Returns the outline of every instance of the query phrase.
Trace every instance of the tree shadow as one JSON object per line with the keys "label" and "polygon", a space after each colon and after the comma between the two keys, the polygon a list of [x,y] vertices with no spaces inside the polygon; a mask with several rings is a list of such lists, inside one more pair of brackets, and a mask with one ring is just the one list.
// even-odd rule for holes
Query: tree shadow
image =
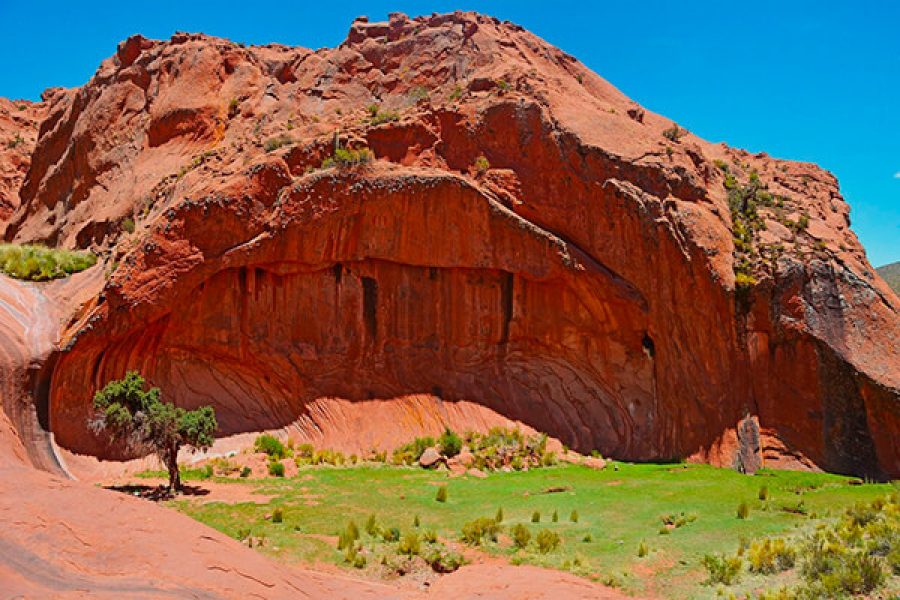
{"label": "tree shadow", "polygon": [[199,486],[183,485],[182,490],[176,494],[171,492],[166,485],[159,485],[155,486],[138,484],[127,484],[123,485],[117,485],[103,486],[105,489],[157,502],[162,501],[171,500],[181,496],[187,497],[196,496],[205,496],[209,494],[209,490]]}

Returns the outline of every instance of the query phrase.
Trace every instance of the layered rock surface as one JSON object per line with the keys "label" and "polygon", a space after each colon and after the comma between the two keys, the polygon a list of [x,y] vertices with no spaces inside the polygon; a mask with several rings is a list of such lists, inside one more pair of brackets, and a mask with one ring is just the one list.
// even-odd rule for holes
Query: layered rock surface
{"label": "layered rock surface", "polygon": [[0,228],[19,205],[19,191],[29,168],[31,156],[37,140],[39,123],[45,117],[45,104],[25,101],[14,102],[0,97]]}
{"label": "layered rock surface", "polygon": [[[91,396],[106,381],[136,367],[180,406],[215,405],[224,435],[283,427],[295,436],[327,435],[335,415],[321,406],[393,406],[389,414],[424,410],[426,418],[396,419],[392,441],[441,428],[452,412],[482,423],[511,418],[552,434],[576,449],[631,460],[687,458],[752,470],[762,465],[801,466],[879,477],[900,475],[900,302],[865,260],[834,177],[816,167],[710,144],[639,107],[573,58],[514,25],[479,15],[458,13],[413,19],[394,14],[389,23],[355,22],[341,47],[315,51],[277,46],[247,48],[203,35],[178,34],[166,42],[129,38],[83,88],[52,93],[18,206],[5,230],[5,239],[93,249],[104,256],[105,283],[66,326],[49,380],[46,421],[61,447],[76,453],[122,457],[86,430]],[[740,186],[756,177],[781,204],[760,212],[766,224],[748,252],[736,250],[724,168]],[[377,160],[361,168],[319,168],[336,146],[370,148]],[[737,254],[757,283],[736,290]]]}

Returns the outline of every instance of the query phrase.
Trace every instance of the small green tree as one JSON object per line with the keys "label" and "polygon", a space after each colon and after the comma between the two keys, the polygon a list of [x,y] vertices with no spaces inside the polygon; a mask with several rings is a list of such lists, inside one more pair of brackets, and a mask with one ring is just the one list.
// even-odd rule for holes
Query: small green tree
{"label": "small green tree", "polygon": [[106,432],[113,441],[123,441],[132,451],[154,451],[169,472],[169,490],[181,491],[182,487],[177,462],[178,452],[183,445],[199,450],[208,449],[212,445],[217,424],[213,407],[206,406],[190,411],[162,401],[159,388],[144,390],[145,380],[137,371],[129,371],[123,379],[110,381],[104,388],[96,393],[93,400],[94,415],[89,422],[90,427],[95,433]]}

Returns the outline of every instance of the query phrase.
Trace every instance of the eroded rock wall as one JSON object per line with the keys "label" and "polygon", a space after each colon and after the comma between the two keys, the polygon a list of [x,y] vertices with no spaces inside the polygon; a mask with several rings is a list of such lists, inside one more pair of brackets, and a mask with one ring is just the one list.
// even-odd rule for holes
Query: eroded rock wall
{"label": "eroded rock wall", "polygon": [[[52,241],[103,251],[108,280],[94,307],[69,325],[50,389],[50,422],[59,442],[73,451],[117,456],[84,428],[92,391],[129,368],[138,368],[180,405],[215,404],[226,434],[276,427],[305,432],[323,398],[376,402],[427,394],[433,406],[462,401],[547,431],[575,448],[632,460],[690,458],[752,470],[763,464],[827,469],[878,477],[899,474],[900,366],[898,300],[867,263],[833,176],[815,167],[710,144],[638,106],[578,62],[514,25],[469,13],[412,19],[396,14],[385,25],[356,21],[346,42],[336,49],[246,48],[207,36],[179,34],[167,42],[130,38],[85,87],[54,98],[7,239]],[[739,248],[727,191],[755,180],[777,201],[759,211],[764,224],[748,250]],[[320,168],[337,146],[370,148],[377,160],[361,168]],[[754,274],[754,285],[737,289],[737,270]]]}

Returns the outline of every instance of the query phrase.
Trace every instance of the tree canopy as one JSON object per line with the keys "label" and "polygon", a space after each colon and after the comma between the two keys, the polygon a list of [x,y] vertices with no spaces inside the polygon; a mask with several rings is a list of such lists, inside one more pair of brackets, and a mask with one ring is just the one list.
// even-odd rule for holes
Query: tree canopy
{"label": "tree canopy", "polygon": [[93,401],[95,414],[90,424],[94,431],[107,433],[113,441],[122,441],[133,451],[155,452],[169,471],[170,488],[181,489],[181,484],[177,464],[177,452],[183,445],[199,450],[208,449],[212,445],[217,424],[214,409],[206,406],[193,410],[187,410],[162,401],[160,389],[155,387],[145,390],[145,380],[137,371],[129,371],[123,379],[111,381],[95,394]]}

